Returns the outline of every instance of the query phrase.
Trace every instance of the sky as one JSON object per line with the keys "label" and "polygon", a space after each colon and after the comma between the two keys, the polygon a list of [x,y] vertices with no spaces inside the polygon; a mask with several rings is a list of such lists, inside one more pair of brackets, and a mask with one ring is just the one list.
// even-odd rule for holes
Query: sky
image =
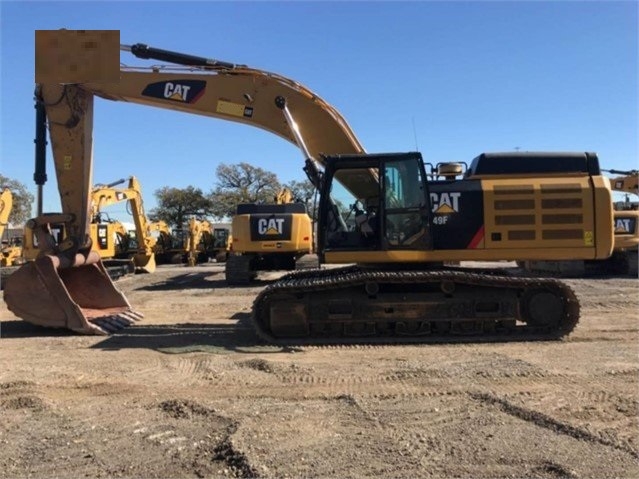
{"label": "sky", "polygon": [[[473,2],[344,2],[219,2],[81,1],[59,2],[4,1],[0,2],[0,173],[23,183],[33,193],[35,115],[33,106],[35,30],[78,29],[120,29],[121,44],[144,43],[153,47],[242,64],[277,73],[300,82],[341,112],[368,152],[421,151],[427,162],[470,161],[480,153],[492,151],[592,151],[598,153],[602,169],[638,169],[638,1]],[[157,205],[154,192],[164,186],[183,188],[191,185],[208,193],[215,187],[217,165],[246,162],[276,173],[281,183],[304,179],[302,154],[297,147],[267,132],[241,124],[150,107],[96,99],[94,122],[94,183],[107,183],[134,175],[141,181],[147,212]],[[43,198],[45,212],[59,211],[60,205],[50,150]],[[151,64],[122,52],[120,61],[130,66]],[[109,209],[115,218],[126,221],[125,207]]]}

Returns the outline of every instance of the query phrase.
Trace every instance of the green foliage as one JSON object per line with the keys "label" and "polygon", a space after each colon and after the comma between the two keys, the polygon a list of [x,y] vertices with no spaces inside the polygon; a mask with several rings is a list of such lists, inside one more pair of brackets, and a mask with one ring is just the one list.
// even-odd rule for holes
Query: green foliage
{"label": "green foliage", "polygon": [[0,175],[0,190],[8,187],[11,191],[13,199],[13,204],[12,211],[9,217],[9,223],[13,225],[23,225],[32,215],[32,204],[34,200],[34,196],[29,192],[24,184],[16,180]]}
{"label": "green foliage", "polygon": [[277,176],[273,173],[246,163],[240,163],[235,165],[220,164],[216,170],[217,182],[215,187],[210,196],[213,216],[220,218],[228,218],[234,215],[238,204],[245,203],[272,203],[276,194],[281,188]]}
{"label": "green foliage", "polygon": [[213,215],[211,199],[205,196],[201,189],[190,186],[184,189],[165,187],[155,191],[155,195],[157,199],[158,206],[149,212],[149,219],[152,221],[158,221],[163,220],[172,227],[181,228],[191,216],[201,220]]}

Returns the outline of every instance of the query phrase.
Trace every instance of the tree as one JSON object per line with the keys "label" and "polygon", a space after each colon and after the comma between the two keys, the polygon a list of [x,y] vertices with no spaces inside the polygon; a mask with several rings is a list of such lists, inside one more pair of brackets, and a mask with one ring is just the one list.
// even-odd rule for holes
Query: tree
{"label": "tree", "polygon": [[7,188],[11,191],[13,199],[13,205],[11,213],[9,217],[9,223],[15,225],[23,225],[26,221],[32,217],[32,204],[34,200],[34,196],[29,192],[24,184],[16,180],[0,175],[0,190]]}
{"label": "tree", "polygon": [[235,165],[220,164],[216,170],[217,182],[215,187],[211,194],[213,216],[221,218],[234,216],[237,205],[243,203],[273,203],[276,193],[282,188],[275,174],[258,167],[253,166],[247,163],[240,163]]}
{"label": "tree", "polygon": [[149,217],[151,221],[157,221],[162,220],[175,227],[180,228],[186,223],[187,219],[193,216],[201,220],[213,215],[211,200],[205,196],[201,189],[189,186],[184,189],[166,187],[156,190],[154,194],[158,201],[158,206],[149,212]]}
{"label": "tree", "polygon": [[312,183],[308,180],[299,181],[293,180],[284,186],[292,192],[294,200],[304,203],[311,218],[315,220],[317,219],[317,209],[318,205],[315,199],[319,200],[318,195],[316,198],[316,191]]}

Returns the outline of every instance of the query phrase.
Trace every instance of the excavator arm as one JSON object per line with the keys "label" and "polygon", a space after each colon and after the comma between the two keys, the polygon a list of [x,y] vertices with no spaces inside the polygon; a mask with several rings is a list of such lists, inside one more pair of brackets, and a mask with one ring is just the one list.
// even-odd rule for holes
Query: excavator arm
{"label": "excavator arm", "polygon": [[197,262],[198,250],[198,245],[200,244],[206,226],[203,222],[198,220],[195,218],[190,218],[188,226],[188,237],[187,258],[189,266],[195,266]]}
{"label": "excavator arm", "polygon": [[[360,153],[364,150],[345,120],[335,109],[305,87],[294,81],[274,73],[224,63],[222,66],[160,69],[121,68],[119,83],[51,84],[39,84],[36,96],[45,107],[63,212],[72,216],[65,228],[70,232],[66,243],[60,246],[60,251],[69,251],[71,257],[74,251],[90,249],[87,235],[90,212],[90,190],[93,160],[93,109],[95,96],[109,100],[129,102],[238,122],[266,130],[297,145],[303,141],[305,154],[321,164],[321,154]],[[295,112],[295,120],[288,119],[283,110]],[[143,48],[134,46],[129,49],[137,53]]]}
{"label": "excavator arm", "polygon": [[[307,168],[317,180],[317,162],[321,165],[322,154],[359,153],[365,151],[344,118],[331,106],[303,85],[280,75],[257,69],[137,45],[120,47],[139,57],[171,62],[174,66],[158,66],[143,68],[121,66],[118,83],[41,83],[36,86],[37,121],[47,122],[62,211],[54,220],[63,223],[66,236],[60,244],[47,238],[49,219],[37,218],[33,221],[43,254],[37,260],[22,267],[12,275],[6,285],[4,299],[9,309],[23,319],[41,325],[67,328],[87,334],[105,334],[140,317],[110,280],[90,239],[93,155],[93,117],[95,97],[113,101],[129,102],[241,123],[266,130],[300,147],[307,161]],[[87,51],[65,51],[70,58],[86,59]],[[41,43],[38,55],[47,56],[46,45]],[[45,138],[36,138],[36,145],[45,145]],[[46,131],[39,122],[35,131]]]}

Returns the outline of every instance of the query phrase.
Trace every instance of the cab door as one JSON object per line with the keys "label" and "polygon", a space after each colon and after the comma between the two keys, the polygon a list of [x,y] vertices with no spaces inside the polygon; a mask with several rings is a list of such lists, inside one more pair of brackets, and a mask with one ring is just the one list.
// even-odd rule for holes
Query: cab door
{"label": "cab door", "polygon": [[426,178],[422,161],[419,156],[406,155],[395,159],[386,160],[383,164],[382,188],[383,226],[385,249],[406,249],[417,250],[432,249],[432,241],[430,227],[430,209]]}

